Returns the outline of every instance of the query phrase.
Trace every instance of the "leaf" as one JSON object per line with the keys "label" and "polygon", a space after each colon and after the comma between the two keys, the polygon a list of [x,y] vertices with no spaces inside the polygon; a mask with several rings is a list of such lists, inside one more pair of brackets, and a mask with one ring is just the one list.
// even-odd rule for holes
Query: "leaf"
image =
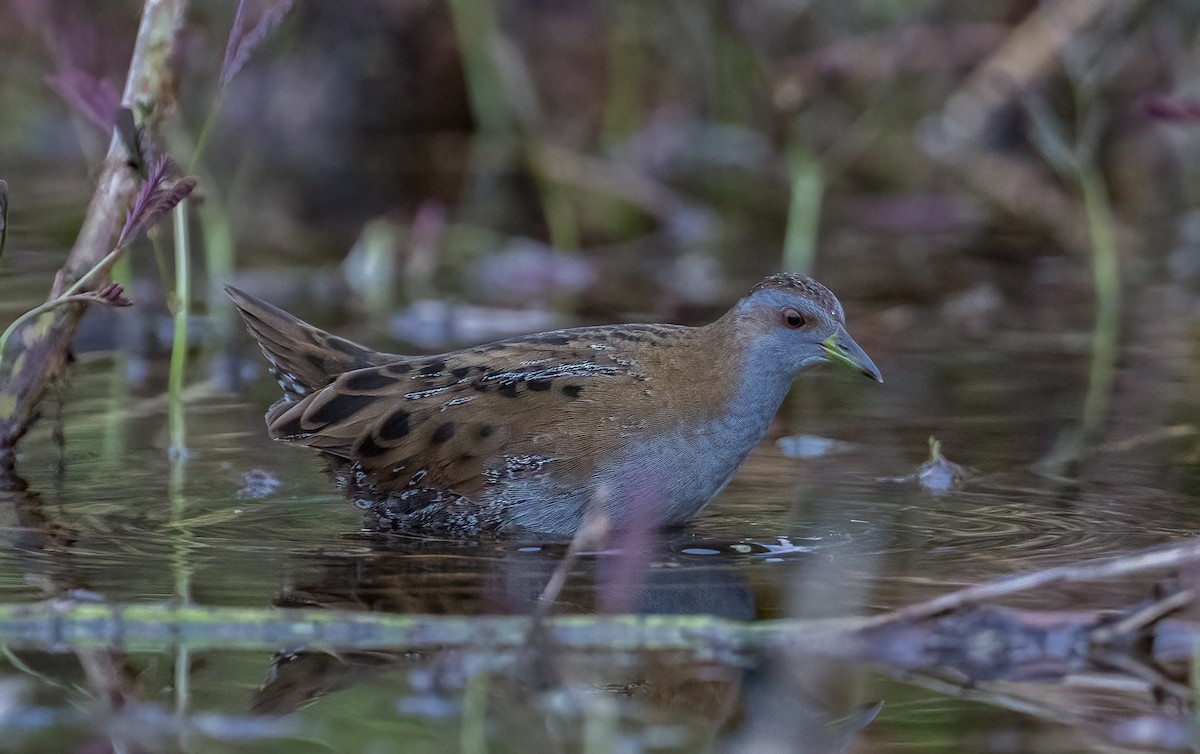
{"label": "leaf", "polygon": [[168,156],[164,155],[154,162],[142,184],[133,206],[127,215],[127,219],[118,239],[117,246],[122,246],[145,232],[193,191],[196,185],[196,180],[188,176],[172,183],[168,183],[170,173],[174,172],[175,162]]}
{"label": "leaf", "polygon": [[245,13],[247,4],[246,0],[240,0],[227,44],[220,77],[220,85],[223,89],[246,64],[254,51],[282,22],[293,7],[293,0],[277,0],[262,8],[256,24],[247,31]]}
{"label": "leaf", "polygon": [[116,283],[110,283],[96,291],[88,292],[72,297],[77,300],[94,302],[114,307],[122,308],[132,306],[133,302],[124,296],[122,286]]}
{"label": "leaf", "polygon": [[44,80],[48,87],[57,94],[74,110],[106,135],[110,134],[116,121],[117,113],[120,108],[120,94],[116,86],[109,80],[97,78],[83,70],[73,69],[62,73],[44,76]]}

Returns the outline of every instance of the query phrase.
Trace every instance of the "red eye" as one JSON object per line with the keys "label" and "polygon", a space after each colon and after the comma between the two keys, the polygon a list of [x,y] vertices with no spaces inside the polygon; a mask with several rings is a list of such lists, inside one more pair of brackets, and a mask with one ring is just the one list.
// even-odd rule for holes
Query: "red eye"
{"label": "red eye", "polygon": [[782,310],[782,316],[783,322],[788,328],[797,329],[803,327],[806,323],[805,317],[795,308],[789,307]]}

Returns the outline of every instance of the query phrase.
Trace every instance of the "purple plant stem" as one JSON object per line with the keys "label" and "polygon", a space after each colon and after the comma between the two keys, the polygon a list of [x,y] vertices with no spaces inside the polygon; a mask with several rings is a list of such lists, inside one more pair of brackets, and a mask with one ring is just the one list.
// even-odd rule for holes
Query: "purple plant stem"
{"label": "purple plant stem", "polygon": [[[37,320],[43,325],[25,327],[9,346],[9,356],[0,365],[0,456],[10,452],[36,416],[36,406],[48,386],[63,374],[72,338],[86,304],[78,303],[57,308]],[[125,211],[138,188],[135,174],[127,167],[125,147],[115,137],[111,142],[79,235],[63,267],[58,271],[49,298],[55,298],[96,265],[110,251],[126,219]],[[151,118],[159,116],[172,99],[172,79],[168,63],[175,50],[185,18],[187,0],[146,0],[121,104],[135,111],[152,113]],[[100,271],[93,284],[100,287],[108,280],[107,271]]]}

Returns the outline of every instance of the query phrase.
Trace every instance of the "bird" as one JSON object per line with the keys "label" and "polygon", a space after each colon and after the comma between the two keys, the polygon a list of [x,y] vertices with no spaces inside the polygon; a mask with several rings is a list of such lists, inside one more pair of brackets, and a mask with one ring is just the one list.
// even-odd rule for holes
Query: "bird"
{"label": "bird", "polygon": [[340,490],[373,518],[375,529],[473,534],[521,531],[570,536],[598,512],[610,529],[682,525],[715,498],[762,439],[797,375],[822,362],[839,363],[881,383],[880,371],[847,331],[842,303],[825,286],[806,276],[777,272],[758,283],[725,314],[707,325],[621,324],[572,328],[519,336],[436,355],[404,355],[379,352],[321,330],[272,305],[231,286],[225,287],[284,394],[265,413],[269,437],[318,450],[327,460]]}

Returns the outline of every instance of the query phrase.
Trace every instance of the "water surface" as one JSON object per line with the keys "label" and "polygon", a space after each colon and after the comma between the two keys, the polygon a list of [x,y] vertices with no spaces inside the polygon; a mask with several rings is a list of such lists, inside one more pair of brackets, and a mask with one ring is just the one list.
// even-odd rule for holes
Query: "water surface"
{"label": "water surface", "polygon": [[[1065,477],[1043,473],[1038,465],[1079,418],[1086,362],[1068,341],[1004,346],[941,342],[871,329],[881,312],[847,301],[855,331],[886,375],[882,387],[831,369],[802,378],[763,444],[724,493],[685,530],[623,544],[633,556],[583,555],[551,608],[559,614],[603,610],[711,615],[740,620],[873,614],[1002,575],[1179,540],[1197,530],[1191,468],[1179,462],[1190,440],[1141,436],[1115,412],[1114,441]],[[863,667],[809,666],[785,675],[769,657],[737,663],[657,652],[603,656],[558,655],[545,667],[455,653],[320,652],[280,646],[280,654],[214,650],[180,659],[176,654],[89,657],[70,653],[13,652],[3,661],[0,687],[19,716],[3,723],[25,750],[83,750],[110,735],[132,749],[366,750],[403,740],[410,751],[470,750],[480,739],[503,751],[555,745],[585,748],[589,735],[638,751],[684,751],[707,745],[750,746],[790,733],[764,712],[785,700],[800,711],[791,725],[822,732],[856,751],[1085,751],[1094,743],[1085,731],[896,681]],[[441,615],[518,614],[530,612],[565,552],[566,543],[526,538],[466,541],[363,532],[359,512],[338,496],[313,454],[267,440],[261,416],[276,390],[249,350],[235,358],[249,382],[232,386],[210,378],[206,362],[195,366],[187,411],[188,454],[174,462],[167,451],[163,356],[85,349],[66,390],[46,402],[45,418],[22,444],[18,470],[28,487],[4,493],[0,589],[6,603],[62,597],[136,603],[186,600],[203,606],[291,606]],[[941,438],[946,455],[972,469],[963,489],[938,495],[898,481],[924,460],[931,433]],[[1021,606],[1061,610],[1123,604],[1147,583],[1117,590],[1057,589],[1024,597]],[[141,701],[113,714],[93,699],[103,662],[122,664]],[[815,458],[789,458],[776,440],[799,434],[839,441]],[[4,315],[32,301],[20,292],[29,276],[5,279]],[[1128,701],[1102,695],[1077,702],[1080,710]],[[883,700],[878,718],[856,721],[855,710]]]}

